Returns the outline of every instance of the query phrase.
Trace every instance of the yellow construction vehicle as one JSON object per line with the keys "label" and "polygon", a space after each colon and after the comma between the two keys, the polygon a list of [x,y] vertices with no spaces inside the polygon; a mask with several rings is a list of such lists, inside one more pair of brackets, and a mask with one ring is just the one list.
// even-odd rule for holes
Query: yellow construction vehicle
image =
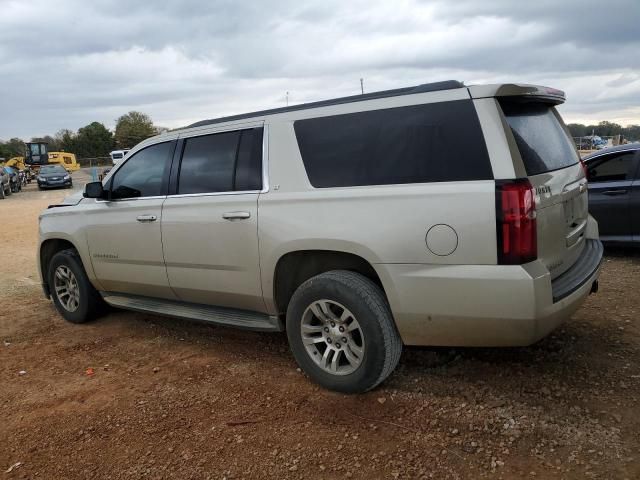
{"label": "yellow construction vehicle", "polygon": [[48,144],[44,142],[26,142],[26,153],[24,163],[34,170],[39,170],[40,166],[50,164],[61,164],[67,171],[72,172],[80,169],[80,166],[77,162],[75,154],[67,152],[48,152]]}
{"label": "yellow construction vehicle", "polygon": [[75,154],[67,152],[49,152],[49,164],[60,163],[67,171],[71,172],[79,170],[80,166],[77,162]]}
{"label": "yellow construction vehicle", "polygon": [[26,170],[27,167],[24,160],[24,157],[13,157],[11,158],[5,162],[3,166],[16,168],[18,170]]}

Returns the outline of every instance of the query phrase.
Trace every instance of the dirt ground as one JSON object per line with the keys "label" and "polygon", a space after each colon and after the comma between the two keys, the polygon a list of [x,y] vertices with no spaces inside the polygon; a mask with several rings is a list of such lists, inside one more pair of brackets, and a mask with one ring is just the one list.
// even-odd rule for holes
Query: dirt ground
{"label": "dirt ground", "polygon": [[527,348],[499,349],[446,349],[406,348],[397,372],[379,389],[364,395],[347,396],[318,389],[299,371],[288,351],[285,334],[259,334],[135,313],[115,311],[94,323],[79,325],[66,324],[40,292],[35,265],[38,213],[65,196],[65,191],[38,192],[31,184],[25,192],[0,200],[0,478],[86,479],[155,478],[231,479],[236,478],[565,478],[640,479],[640,328],[640,255],[631,251],[608,252],[598,294],[590,297],[570,322],[542,342]]}

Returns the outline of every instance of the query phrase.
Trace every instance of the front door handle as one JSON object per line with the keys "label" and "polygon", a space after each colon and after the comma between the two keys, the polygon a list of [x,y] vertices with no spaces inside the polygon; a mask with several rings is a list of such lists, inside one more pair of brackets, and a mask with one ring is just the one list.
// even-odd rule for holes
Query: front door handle
{"label": "front door handle", "polygon": [[137,221],[140,222],[146,223],[149,222],[153,222],[157,220],[157,216],[153,215],[141,215],[137,217]]}
{"label": "front door handle", "polygon": [[234,212],[227,212],[223,213],[222,218],[227,220],[231,220],[247,219],[251,217],[250,212],[242,211],[238,211]]}
{"label": "front door handle", "polygon": [[627,194],[627,190],[625,189],[619,189],[615,190],[607,190],[602,192],[603,195],[614,196],[619,195],[623,195]]}

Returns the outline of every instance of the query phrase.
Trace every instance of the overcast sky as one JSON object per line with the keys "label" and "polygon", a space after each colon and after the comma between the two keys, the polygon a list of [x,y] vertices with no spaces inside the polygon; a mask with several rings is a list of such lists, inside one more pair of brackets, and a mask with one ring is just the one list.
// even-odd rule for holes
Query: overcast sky
{"label": "overcast sky", "polygon": [[291,104],[359,93],[361,76],[367,92],[456,78],[468,84],[504,81],[538,83],[566,90],[568,103],[560,109],[566,120],[587,123],[606,119],[624,124],[640,122],[640,0],[556,0],[552,1],[470,0],[441,1],[397,0],[271,0],[267,1],[183,0],[137,2],[133,0],[0,0],[0,138],[42,136],[65,128],[76,129],[97,120],[113,129],[116,117],[133,109],[148,113],[157,125],[174,128],[207,118],[285,105],[285,92],[289,90]]}

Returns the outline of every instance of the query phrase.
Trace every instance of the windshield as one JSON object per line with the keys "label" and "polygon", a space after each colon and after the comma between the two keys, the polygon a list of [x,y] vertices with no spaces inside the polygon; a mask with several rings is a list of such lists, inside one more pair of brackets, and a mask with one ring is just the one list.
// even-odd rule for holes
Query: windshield
{"label": "windshield", "polygon": [[536,103],[523,103],[502,101],[501,106],[514,136],[528,175],[532,176],[567,167],[578,163],[579,158],[572,141],[568,136],[555,113],[555,109],[549,105]]}
{"label": "windshield", "polygon": [[45,174],[54,173],[66,173],[66,171],[63,167],[59,166],[55,165],[57,166],[45,166],[41,167],[40,172],[41,173]]}

